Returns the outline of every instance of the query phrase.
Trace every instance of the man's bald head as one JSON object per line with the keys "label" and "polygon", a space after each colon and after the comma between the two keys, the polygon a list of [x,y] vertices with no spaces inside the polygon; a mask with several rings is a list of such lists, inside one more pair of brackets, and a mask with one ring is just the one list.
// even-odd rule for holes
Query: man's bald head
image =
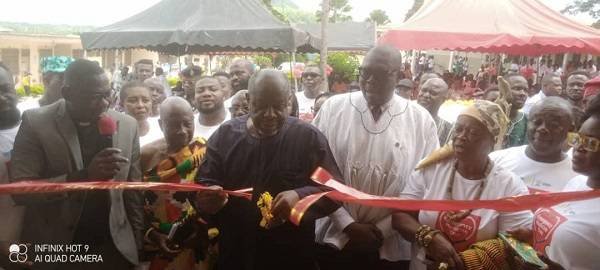
{"label": "man's bald head", "polygon": [[265,70],[261,70],[253,76],[250,80],[248,87],[248,92],[251,98],[265,91],[271,93],[277,92],[280,93],[286,97],[290,96],[290,84],[285,74],[278,70],[272,69],[267,69]]}
{"label": "man's bald head", "polygon": [[255,72],[253,63],[246,59],[239,59],[234,61],[230,68],[231,82],[231,86],[234,93],[240,90],[248,88],[248,83],[249,79]]}
{"label": "man's bald head", "polygon": [[449,88],[447,84],[444,80],[440,78],[435,77],[427,80],[422,86],[423,87],[431,85],[432,86],[437,88],[441,90],[442,93],[447,93]]}
{"label": "man's bald head", "polygon": [[370,50],[365,57],[364,61],[382,61],[387,64],[390,68],[399,70],[402,66],[402,57],[399,51],[395,48],[391,46],[387,45],[379,45]]}
{"label": "man's bald head", "polygon": [[562,155],[562,148],[567,137],[568,132],[573,131],[575,126],[575,114],[572,105],[565,99],[558,97],[547,97],[533,105],[528,115],[527,134],[531,158],[537,161],[550,160],[559,160]]}
{"label": "man's bald head", "polygon": [[394,94],[395,87],[402,63],[402,59],[398,50],[390,46],[384,45],[380,45],[370,50],[367,54],[361,66],[359,82],[364,96],[370,106],[376,107],[381,106],[391,100]]}
{"label": "man's bald head", "polygon": [[271,136],[277,134],[287,119],[288,113],[287,107],[290,101],[291,93],[289,81],[282,71],[271,69],[266,70],[262,70],[255,74],[250,80],[248,92],[250,97],[250,111],[249,113],[252,124],[259,136]]}
{"label": "man's bald head", "polygon": [[440,78],[430,78],[421,85],[419,90],[419,94],[417,100],[418,103],[429,111],[433,117],[436,117],[439,109],[441,105],[445,102],[448,97],[448,86],[444,80]]}
{"label": "man's bald head", "polygon": [[186,146],[192,141],[194,133],[194,117],[192,107],[186,99],[177,96],[173,96],[165,99],[160,106],[160,114],[159,123],[167,144],[168,150],[171,153],[179,151],[182,148]]}
{"label": "man's bald head", "polygon": [[547,109],[553,109],[558,110],[568,116],[571,121],[574,122],[574,114],[572,105],[568,101],[563,98],[555,96],[547,97],[537,102],[531,107],[530,111],[530,115],[534,115],[534,114]]}
{"label": "man's bald head", "polygon": [[160,105],[160,117],[161,119],[165,118],[166,120],[170,114],[179,112],[182,113],[191,113],[193,116],[193,110],[190,104],[184,98],[176,96],[172,96],[165,99]]}

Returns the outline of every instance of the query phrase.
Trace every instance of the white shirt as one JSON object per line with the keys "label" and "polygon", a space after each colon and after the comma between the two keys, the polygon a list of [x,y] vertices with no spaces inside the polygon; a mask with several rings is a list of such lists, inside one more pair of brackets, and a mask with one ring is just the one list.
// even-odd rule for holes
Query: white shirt
{"label": "white shirt", "polygon": [[233,97],[232,95],[231,97],[230,97],[224,101],[224,106],[225,110],[229,112],[230,109],[232,105]]}
{"label": "white shirt", "polygon": [[194,131],[194,137],[201,137],[205,139],[206,140],[208,140],[213,133],[219,128],[221,124],[231,119],[231,115],[229,111],[225,110],[226,111],[226,115],[223,121],[213,126],[207,126],[200,124],[199,119],[199,115],[198,113],[194,115],[194,120],[195,124]]}
{"label": "white shirt", "polygon": [[298,92],[295,94],[298,102],[299,110],[299,117],[300,119],[309,121],[313,120],[313,115],[312,108],[314,105],[315,99],[313,98],[307,98],[304,93],[305,92]]}
{"label": "white shirt", "polygon": [[533,96],[528,98],[525,103],[522,109],[523,112],[527,115],[528,115],[531,108],[534,104],[540,101],[546,97],[546,96],[541,89],[538,93]]}
{"label": "white shirt", "polygon": [[[343,175],[345,184],[370,194],[397,197],[404,186],[406,180],[418,162],[439,146],[435,123],[428,112],[423,108],[396,95],[382,107],[383,114],[376,123],[361,91],[333,96],[326,101],[312,124],[321,130],[328,140],[335,159]],[[339,249],[343,248],[349,239],[342,229],[354,221],[375,224],[383,233],[384,241],[379,253],[381,258],[391,261],[406,260],[410,258],[410,246],[391,226],[391,215],[389,210],[352,204],[347,204],[329,216],[316,221],[316,242],[333,245]]]}
{"label": "white shirt", "polygon": [[162,131],[158,122],[159,117],[149,117],[147,120],[149,124],[149,130],[147,134],[143,136],[140,136],[139,141],[140,139],[140,147],[142,147],[146,145],[164,137]]}
{"label": "white shirt", "polygon": [[[597,269],[600,264],[600,215],[600,198],[597,198],[588,200],[569,202],[558,205],[549,209],[544,208],[540,209],[536,212],[533,226],[534,243],[538,249],[545,252],[551,260],[556,262],[566,269],[578,270],[589,269]],[[592,190],[586,185],[587,177],[583,176],[579,176],[572,179],[567,185],[563,191],[581,191]]]}
{"label": "white shirt", "polygon": [[[470,180],[463,177],[456,171],[451,197],[447,194],[455,161],[455,159],[450,159],[433,165],[422,170],[414,172],[402,192],[401,198],[421,200],[440,200],[444,199],[461,200],[474,200],[482,187],[480,200],[492,200],[512,196],[529,194],[527,188],[514,174],[499,166],[494,165],[486,179]],[[476,242],[495,238],[499,232],[503,232],[525,226],[529,228],[532,218],[532,213],[528,211],[502,213],[494,210],[484,209],[477,209],[472,211],[470,215],[461,221],[462,226],[451,226],[451,221],[444,219],[446,213],[441,214],[436,211],[419,211],[419,223],[439,229],[450,237],[464,242],[455,244],[455,247],[460,246],[464,248]],[[424,262],[425,256],[425,251],[414,243],[411,264],[411,270],[426,269]]]}
{"label": "white shirt", "polygon": [[[0,242],[14,242],[20,238],[21,226],[24,214],[24,206],[16,206],[10,195],[0,195],[0,216],[5,222],[0,228]],[[5,184],[9,183],[8,167],[7,167],[11,157],[11,151],[13,148],[15,138],[19,128],[19,126],[13,128],[4,130],[0,130],[0,184]]]}
{"label": "white shirt", "polygon": [[529,187],[532,192],[536,191],[551,192],[558,192],[562,190],[569,180],[578,175],[572,170],[571,159],[567,154],[566,158],[559,162],[551,163],[538,162],[528,157],[525,153],[527,145],[524,145],[496,151],[490,154],[490,158],[494,161],[496,165],[501,166],[514,173]]}

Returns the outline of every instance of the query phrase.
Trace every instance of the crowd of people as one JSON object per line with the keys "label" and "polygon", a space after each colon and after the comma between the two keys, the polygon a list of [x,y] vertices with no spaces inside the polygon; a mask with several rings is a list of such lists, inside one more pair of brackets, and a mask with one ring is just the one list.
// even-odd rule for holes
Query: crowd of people
{"label": "crowd of people", "polygon": [[[517,257],[497,235],[504,232],[533,246],[550,269],[593,269],[600,264],[600,257],[589,255],[600,252],[600,198],[560,204],[553,207],[514,212],[479,209],[460,211],[398,211],[337,202],[326,197],[320,198],[297,226],[288,221],[293,207],[302,198],[329,189],[310,180],[312,173],[321,166],[338,182],[369,194],[415,200],[490,200],[536,193],[600,189],[600,77],[588,70],[576,70],[564,76],[565,88],[559,73],[549,73],[542,79],[540,92],[532,96],[530,79],[520,72],[510,72],[493,80],[498,83],[482,89],[453,123],[439,117],[439,108],[452,94],[451,83],[442,75],[426,71],[415,80],[407,74],[400,53],[392,47],[378,46],[368,51],[358,71],[358,90],[345,93],[329,92],[319,66],[308,65],[302,73],[299,91],[293,92],[286,74],[274,69],[255,70],[253,63],[245,59],[235,60],[228,70],[208,75],[198,66],[190,66],[180,72],[180,83],[171,90],[149,60],[137,61],[132,75],[109,77],[97,63],[82,59],[54,60],[44,77],[46,91],[39,108],[19,112],[11,70],[0,64],[0,182],[38,181],[65,183],[92,181],[195,183],[205,185],[208,190],[197,192],[106,190],[0,195],[0,215],[5,221],[0,228],[0,266],[6,269],[437,269],[539,269]],[[89,244],[88,254],[100,254],[103,262],[71,263],[10,262],[8,258],[8,244]],[[251,199],[228,195],[227,191],[250,189]],[[108,136],[104,132],[108,120],[117,131]]]}

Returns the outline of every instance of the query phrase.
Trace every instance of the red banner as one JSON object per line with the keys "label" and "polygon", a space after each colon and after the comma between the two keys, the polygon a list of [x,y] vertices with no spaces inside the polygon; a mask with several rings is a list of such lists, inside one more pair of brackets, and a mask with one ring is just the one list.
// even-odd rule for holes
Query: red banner
{"label": "red banner", "polygon": [[600,197],[600,190],[569,192],[547,193],[540,193],[528,195],[509,197],[493,200],[414,200],[371,195],[344,185],[336,180],[324,169],[318,168],[313,174],[311,178],[316,182],[332,188],[334,190],[311,195],[304,198],[297,203],[292,210],[290,217],[290,221],[295,224],[299,224],[305,212],[309,209],[311,205],[324,196],[340,202],[358,204],[367,206],[409,211],[425,210],[434,211],[454,211],[485,208],[496,210],[502,212],[511,212],[536,209],[544,207],[550,207],[565,202],[572,201],[585,200]]}
{"label": "red banner", "polygon": [[[206,186],[195,184],[172,183],[150,182],[129,182],[107,181],[81,182],[65,182],[61,183],[38,181],[23,181],[13,183],[0,185],[0,194],[14,194],[37,193],[67,192],[71,191],[92,190],[105,190],[112,189],[135,190],[173,191],[175,192],[179,191],[188,192],[209,190]],[[251,194],[247,193],[252,191],[252,189],[243,189],[234,191],[222,190],[226,193],[232,196],[242,197],[247,199],[251,199]]]}

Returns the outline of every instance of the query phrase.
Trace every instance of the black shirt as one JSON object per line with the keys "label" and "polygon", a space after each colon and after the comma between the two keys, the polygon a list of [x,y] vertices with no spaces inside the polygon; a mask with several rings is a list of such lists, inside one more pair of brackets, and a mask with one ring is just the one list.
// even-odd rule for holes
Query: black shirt
{"label": "black shirt", "polygon": [[287,222],[281,226],[266,230],[259,226],[261,216],[256,202],[261,193],[268,191],[274,198],[280,192],[288,190],[296,190],[301,197],[323,190],[309,178],[317,167],[322,167],[329,171],[337,179],[341,179],[339,171],[324,135],[316,128],[296,118],[288,117],[283,127],[275,136],[259,139],[250,135],[246,126],[248,115],[225,122],[211,137],[208,143],[204,162],[199,170],[197,181],[206,184],[217,184],[228,190],[232,190],[253,187],[253,201],[231,197],[225,207],[214,217],[220,232],[218,270],[241,269],[315,269],[314,251],[314,221],[304,222],[299,227]]}
{"label": "black shirt", "polygon": [[[74,236],[73,244],[87,244],[100,245],[110,239],[109,219],[110,205],[109,192],[106,190],[95,190],[86,192],[85,200],[83,202],[83,209]],[[94,156],[104,148],[96,123],[86,124],[74,123],[77,129],[79,142],[84,166],[86,168],[89,166]],[[81,179],[81,181],[96,181],[100,179]]]}

